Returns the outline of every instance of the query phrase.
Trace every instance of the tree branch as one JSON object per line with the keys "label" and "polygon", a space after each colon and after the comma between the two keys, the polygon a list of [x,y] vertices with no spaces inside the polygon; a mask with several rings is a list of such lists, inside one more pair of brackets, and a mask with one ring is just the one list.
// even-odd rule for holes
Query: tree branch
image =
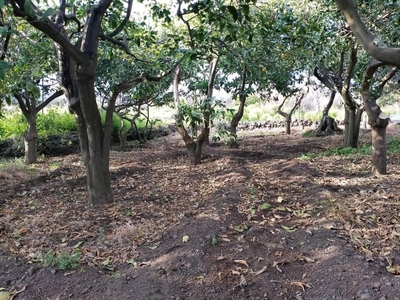
{"label": "tree branch", "polygon": [[49,97],[39,105],[35,108],[35,112],[37,113],[38,112],[48,105],[51,102],[57,98],[63,95],[63,91],[62,90],[58,90]]}
{"label": "tree branch", "polygon": [[[23,18],[30,24],[37,29],[44,33],[63,48],[68,54],[72,58],[78,63],[82,62],[84,59],[84,57],[80,51],[60,32],[60,28],[53,22],[48,18],[42,19],[37,15],[30,15],[25,11],[24,6],[25,0],[10,0],[10,4],[12,5],[14,14],[17,17]],[[27,0],[25,1],[31,1]]]}
{"label": "tree branch", "polygon": [[354,35],[362,46],[370,55],[379,60],[387,64],[395,66],[400,67],[400,48],[380,46],[378,40],[365,25],[361,19],[356,6],[352,0],[335,0],[338,7],[344,15]]}
{"label": "tree branch", "polygon": [[111,38],[118,34],[122,31],[126,24],[129,20],[131,13],[133,0],[129,0],[128,2],[128,6],[126,15],[124,19],[118,27],[112,32],[108,34],[106,34],[106,36]]}

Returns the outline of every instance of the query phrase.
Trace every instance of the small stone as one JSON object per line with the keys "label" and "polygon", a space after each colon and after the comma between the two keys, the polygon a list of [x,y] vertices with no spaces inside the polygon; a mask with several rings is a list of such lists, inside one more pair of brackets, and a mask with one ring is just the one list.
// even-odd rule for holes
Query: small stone
{"label": "small stone", "polygon": [[367,300],[371,299],[371,298],[370,294],[366,293],[364,295],[363,293],[360,297],[360,300]]}
{"label": "small stone", "polygon": [[55,269],[51,269],[50,272],[51,274],[55,275],[57,272],[57,270]]}
{"label": "small stone", "polygon": [[381,282],[375,282],[372,284],[372,288],[377,289],[379,289],[381,286]]}

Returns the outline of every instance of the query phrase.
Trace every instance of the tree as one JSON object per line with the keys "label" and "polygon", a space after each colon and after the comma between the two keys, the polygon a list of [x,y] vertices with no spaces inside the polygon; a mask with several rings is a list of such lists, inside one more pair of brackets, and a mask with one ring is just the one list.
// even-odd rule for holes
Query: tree
{"label": "tree", "polygon": [[[365,50],[376,59],[370,63],[366,70],[362,88],[362,96],[363,100],[372,130],[372,142],[373,146],[372,157],[372,162],[373,166],[372,171],[375,174],[386,174],[386,129],[389,120],[387,116],[381,112],[380,106],[376,103],[377,96],[370,92],[371,85],[371,81],[378,68],[384,65],[390,65],[400,67],[400,48],[387,46],[383,43],[382,38],[377,38],[367,27],[361,19],[356,6],[352,0],[335,0],[335,2],[344,15],[354,35]],[[392,42],[388,37],[387,42]],[[382,3],[377,4],[381,5]]]}
{"label": "tree", "polygon": [[284,117],[285,119],[285,134],[290,135],[291,133],[291,124],[292,120],[291,118],[294,111],[300,106],[301,102],[307,94],[309,89],[307,87],[307,91],[300,94],[295,97],[295,101],[291,109],[287,112],[282,111],[282,108],[286,101],[288,99],[294,94],[299,91],[295,90],[294,89],[293,94],[289,94],[288,96],[284,97],[284,99],[280,105],[278,106],[277,113]]}
{"label": "tree", "polygon": [[[130,88],[138,81],[151,80],[152,76],[148,74],[142,74],[138,77],[121,83],[115,86],[108,103],[104,128],[102,124],[100,114],[97,106],[95,85],[96,75],[99,59],[99,44],[101,39],[125,50],[129,55],[134,56],[130,51],[129,47],[125,41],[123,29],[129,21],[133,0],[128,1],[126,12],[122,20],[118,17],[125,8],[122,1],[101,0],[96,3],[78,7],[74,4],[67,4],[65,0],[61,0],[58,10],[47,9],[44,13],[30,1],[18,0],[11,0],[6,5],[11,5],[15,16],[23,18],[30,24],[52,39],[57,45],[60,78],[64,93],[69,103],[69,107],[76,117],[83,161],[86,168],[86,173],[90,204],[101,204],[113,201],[111,187],[109,165],[110,143],[113,113],[116,99],[120,93]],[[81,23],[80,18],[86,21]]]}
{"label": "tree", "polygon": [[3,99],[15,99],[20,109],[28,124],[27,130],[24,135],[25,153],[25,164],[31,164],[37,162],[37,149],[38,131],[36,122],[38,113],[54,100],[63,94],[52,77],[56,72],[55,50],[50,40],[42,37],[37,30],[30,28],[23,24],[19,24],[16,19],[12,22],[16,26],[24,28],[24,32],[20,33],[12,29],[10,25],[5,33],[6,39],[3,48],[3,54],[0,61],[7,60],[12,66],[11,70],[4,75],[3,83],[1,87],[1,92]]}

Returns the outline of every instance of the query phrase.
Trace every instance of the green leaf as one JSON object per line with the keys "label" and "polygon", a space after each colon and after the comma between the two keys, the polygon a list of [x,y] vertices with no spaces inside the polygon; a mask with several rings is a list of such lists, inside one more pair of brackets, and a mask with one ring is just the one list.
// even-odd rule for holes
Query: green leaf
{"label": "green leaf", "polygon": [[41,19],[45,19],[52,16],[56,13],[56,10],[53,8],[49,8],[45,11],[44,12],[41,18]]}
{"label": "green leaf", "polygon": [[212,246],[215,246],[217,243],[217,239],[215,235],[212,237]]}
{"label": "green leaf", "polygon": [[5,5],[5,1],[4,0],[0,0],[0,8],[3,8]]}
{"label": "green leaf", "polygon": [[271,206],[272,205],[267,202],[264,203],[259,206],[260,211],[261,210],[265,210],[270,208]]}
{"label": "green leaf", "polygon": [[25,12],[30,16],[33,15],[33,11],[31,1],[29,0],[25,0],[24,7]]}
{"label": "green leaf", "polygon": [[0,61],[0,69],[8,69],[12,68],[12,65],[4,61]]}

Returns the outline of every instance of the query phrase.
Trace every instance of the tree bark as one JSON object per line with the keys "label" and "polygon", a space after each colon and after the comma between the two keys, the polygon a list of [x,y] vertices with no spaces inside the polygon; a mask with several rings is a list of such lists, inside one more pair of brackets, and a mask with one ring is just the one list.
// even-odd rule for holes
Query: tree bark
{"label": "tree bark", "polygon": [[239,95],[239,106],[238,110],[234,116],[233,117],[230,124],[230,132],[232,136],[232,137],[229,142],[230,149],[231,148],[236,148],[240,147],[237,141],[237,127],[244,113],[245,102],[247,97],[244,95]]}
{"label": "tree bark", "polygon": [[383,175],[387,173],[386,148],[386,128],[389,123],[389,117],[382,112],[380,107],[376,101],[377,99],[382,93],[383,88],[388,81],[397,73],[397,68],[394,68],[381,79],[375,91],[371,91],[371,86],[374,75],[378,68],[383,66],[386,64],[374,58],[369,64],[365,72],[361,88],[361,93],[365,109],[368,116],[368,122],[372,130],[372,174],[377,175]]}
{"label": "tree bark", "polygon": [[[207,88],[207,102],[211,101],[213,94],[214,83],[215,81],[217,71],[217,67],[219,60],[219,56],[213,58],[210,64],[210,67],[208,83]],[[205,135],[204,139],[204,143],[209,146],[210,134],[210,130],[211,120],[210,122],[211,114],[211,105],[210,103],[206,105],[204,112],[204,128],[203,130]]]}
{"label": "tree bark", "polygon": [[38,133],[36,121],[36,113],[35,115],[31,115],[28,119],[27,117],[28,123],[28,127],[24,135],[25,155],[25,163],[28,164],[32,164],[37,162],[37,145]]}
{"label": "tree bark", "polygon": [[231,148],[238,148],[239,146],[237,140],[237,127],[240,121],[244,114],[245,102],[247,98],[247,94],[245,92],[245,88],[247,75],[247,71],[246,67],[244,67],[242,73],[242,79],[239,94],[239,106],[238,110],[234,116],[233,117],[230,124],[230,132],[232,136],[232,137],[229,142],[230,149]]}
{"label": "tree bark", "polygon": [[387,174],[386,151],[387,151],[386,142],[386,127],[379,127],[373,126],[371,132],[372,130],[372,175],[382,175]]}

